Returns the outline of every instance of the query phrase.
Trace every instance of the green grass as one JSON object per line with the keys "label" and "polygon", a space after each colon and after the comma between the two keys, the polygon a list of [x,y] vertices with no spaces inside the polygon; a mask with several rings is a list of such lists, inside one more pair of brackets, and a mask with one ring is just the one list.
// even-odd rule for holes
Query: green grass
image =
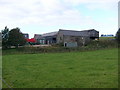
{"label": "green grass", "polygon": [[99,37],[99,40],[106,40],[115,39],[115,37]]}
{"label": "green grass", "polygon": [[[118,82],[117,83],[118,79],[118,52],[117,48],[113,49],[110,49],[93,51],[83,52],[77,52],[63,53],[59,53],[31,54],[11,55],[4,55],[3,58],[3,78],[11,87],[16,88],[117,88]],[[5,88],[7,87],[3,82],[3,88]]]}

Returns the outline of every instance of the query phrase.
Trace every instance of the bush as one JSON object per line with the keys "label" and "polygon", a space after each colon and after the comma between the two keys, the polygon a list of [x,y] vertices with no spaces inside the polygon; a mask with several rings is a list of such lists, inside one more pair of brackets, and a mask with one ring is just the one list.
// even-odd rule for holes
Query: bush
{"label": "bush", "polygon": [[88,45],[86,46],[89,48],[93,49],[97,49],[110,48],[118,47],[117,41],[115,40],[111,40],[113,39],[109,40],[108,39],[106,40],[93,41]]}
{"label": "bush", "polygon": [[120,42],[120,28],[119,28],[116,34],[116,39],[118,42],[119,44]]}
{"label": "bush", "polygon": [[[11,50],[14,52],[7,53],[7,49],[5,53],[3,49],[3,54],[17,54],[15,53],[19,54],[17,53],[21,54],[28,53],[32,54],[39,53],[55,53],[59,52],[60,53],[67,52],[71,52],[76,51],[74,52],[78,51],[77,52],[87,51],[96,50],[110,48],[117,48],[118,46],[117,41],[115,40],[109,39],[111,40],[105,39],[106,40],[93,41],[86,46],[82,47],[76,47],[72,48],[64,47],[60,45],[61,46],[57,45],[54,45],[50,47],[20,47],[14,50]],[[10,51],[9,49],[8,52]]]}

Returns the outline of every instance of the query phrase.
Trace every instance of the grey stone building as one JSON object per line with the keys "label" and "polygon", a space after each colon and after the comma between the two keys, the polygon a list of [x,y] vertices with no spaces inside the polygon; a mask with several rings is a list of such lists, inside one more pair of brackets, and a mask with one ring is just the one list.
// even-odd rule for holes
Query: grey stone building
{"label": "grey stone building", "polygon": [[57,44],[55,43],[59,44],[62,44],[66,47],[74,47],[87,45],[91,40],[99,39],[99,32],[93,29],[80,31],[70,30],[59,29],[59,31],[57,32],[53,32],[44,34],[36,38],[37,39],[39,39],[41,45],[42,44]]}
{"label": "grey stone building", "polygon": [[83,46],[88,44],[91,40],[93,40],[97,38],[99,38],[99,32],[93,29],[89,30],[79,31],[71,30],[67,30],[59,29],[57,37],[57,43],[62,43],[65,45],[63,46],[70,47]]}
{"label": "grey stone building", "polygon": [[57,35],[58,32],[49,32],[51,33],[40,34],[42,35],[38,34],[35,34],[34,37],[37,41],[37,43],[42,44],[55,44],[56,43],[56,39]]}

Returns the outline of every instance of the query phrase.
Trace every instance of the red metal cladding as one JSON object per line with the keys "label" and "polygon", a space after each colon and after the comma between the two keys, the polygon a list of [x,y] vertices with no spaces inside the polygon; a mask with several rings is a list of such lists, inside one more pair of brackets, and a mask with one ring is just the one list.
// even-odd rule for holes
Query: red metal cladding
{"label": "red metal cladding", "polygon": [[29,42],[35,43],[37,41],[33,38],[29,39],[26,39],[28,43]]}

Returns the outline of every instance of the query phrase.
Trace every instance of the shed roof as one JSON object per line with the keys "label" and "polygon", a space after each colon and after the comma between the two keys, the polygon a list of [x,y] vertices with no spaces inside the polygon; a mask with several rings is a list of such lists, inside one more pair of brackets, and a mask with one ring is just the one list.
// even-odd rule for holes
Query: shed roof
{"label": "shed roof", "polygon": [[57,35],[58,31],[57,32],[53,32],[42,34],[42,37],[50,36],[54,36]]}
{"label": "shed roof", "polygon": [[56,36],[58,32],[49,32],[51,33],[39,34],[35,34],[34,37],[36,39],[40,39],[46,37],[52,36]]}
{"label": "shed roof", "polygon": [[89,36],[87,32],[79,31],[71,30],[67,30],[59,29],[59,32],[63,34],[63,35],[76,36]]}
{"label": "shed roof", "polygon": [[82,32],[88,32],[93,31],[100,32],[94,29],[90,29],[88,30],[82,30]]}

